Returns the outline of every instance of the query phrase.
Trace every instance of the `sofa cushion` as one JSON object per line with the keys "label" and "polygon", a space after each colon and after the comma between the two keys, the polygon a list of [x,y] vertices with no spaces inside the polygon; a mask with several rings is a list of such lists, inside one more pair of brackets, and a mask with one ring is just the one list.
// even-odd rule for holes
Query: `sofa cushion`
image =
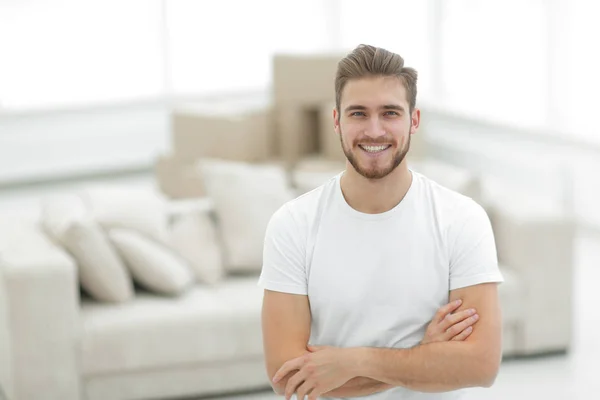
{"label": "sofa cushion", "polygon": [[180,295],[194,283],[194,277],[186,261],[164,245],[149,238],[136,231],[120,228],[114,228],[109,231],[109,239],[115,247],[130,271],[134,281],[146,289],[159,294],[172,295]]}
{"label": "sofa cushion", "polygon": [[468,169],[441,161],[429,158],[410,162],[410,168],[424,175],[430,179],[447,188],[471,198],[480,204],[481,200],[481,193],[480,182],[476,174]]}
{"label": "sofa cushion", "polygon": [[131,303],[112,306],[83,300],[81,313],[83,326],[82,345],[82,369],[86,376],[107,373],[123,372],[141,369],[161,368],[178,365],[208,363],[262,356],[261,314],[262,290],[257,286],[255,277],[231,277],[215,286],[198,285],[178,298],[166,298],[141,292]]}
{"label": "sofa cushion", "polygon": [[106,230],[113,228],[123,228],[132,229],[163,242],[166,238],[168,223],[168,202],[157,190],[140,187],[129,187],[115,184],[111,185],[89,185],[81,191],[81,195],[92,217]]}

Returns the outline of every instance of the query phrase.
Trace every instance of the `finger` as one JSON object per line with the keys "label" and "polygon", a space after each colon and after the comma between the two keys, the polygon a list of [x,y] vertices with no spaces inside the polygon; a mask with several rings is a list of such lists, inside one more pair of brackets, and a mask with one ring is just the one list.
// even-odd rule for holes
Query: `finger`
{"label": "finger", "polygon": [[305,380],[298,388],[296,391],[297,399],[298,400],[304,400],[306,396],[308,396],[310,392],[311,392],[313,388],[313,384],[308,380]]}
{"label": "finger", "polygon": [[457,335],[469,327],[476,323],[479,318],[479,314],[476,314],[454,325],[448,329],[447,328],[446,335],[450,338],[451,338]]}
{"label": "finger", "polygon": [[470,326],[468,327],[460,333],[452,338],[451,341],[464,341],[472,332],[474,327]]}
{"label": "finger", "polygon": [[[306,376],[305,372],[301,371],[297,373],[289,379],[286,385],[285,392],[285,399],[290,400],[294,393],[296,393],[299,387],[304,383]],[[298,399],[303,399],[303,397],[298,397]]]}
{"label": "finger", "polygon": [[308,400],[319,400],[320,396],[324,395],[328,390],[327,390],[322,387],[317,386],[319,385],[313,385],[313,387],[310,393],[309,392]]}
{"label": "finger", "polygon": [[299,357],[291,360],[283,364],[281,368],[277,371],[273,378],[273,384],[278,382],[289,373],[294,370],[299,370],[303,363],[303,357]]}
{"label": "finger", "polygon": [[476,310],[472,308],[470,309],[463,310],[454,314],[448,314],[440,323],[442,330],[446,330],[450,327],[476,314]]}
{"label": "finger", "polygon": [[462,300],[458,299],[445,305],[439,309],[434,317],[434,320],[439,323],[440,322],[446,317],[446,315],[457,309],[462,304]]}
{"label": "finger", "polygon": [[314,352],[326,349],[329,346],[313,346],[309,345],[307,348],[309,351]]}

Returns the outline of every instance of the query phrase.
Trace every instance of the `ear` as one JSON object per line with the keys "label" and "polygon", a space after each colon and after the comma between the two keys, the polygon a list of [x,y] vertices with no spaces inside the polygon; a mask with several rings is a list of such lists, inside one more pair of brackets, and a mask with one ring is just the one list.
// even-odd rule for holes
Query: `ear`
{"label": "ear", "polygon": [[337,107],[334,107],[333,112],[334,129],[336,133],[336,134],[340,135],[340,131],[339,120],[340,116],[337,110]]}
{"label": "ear", "polygon": [[414,134],[418,129],[420,124],[420,110],[416,108],[412,111],[411,117],[411,121],[410,134]]}

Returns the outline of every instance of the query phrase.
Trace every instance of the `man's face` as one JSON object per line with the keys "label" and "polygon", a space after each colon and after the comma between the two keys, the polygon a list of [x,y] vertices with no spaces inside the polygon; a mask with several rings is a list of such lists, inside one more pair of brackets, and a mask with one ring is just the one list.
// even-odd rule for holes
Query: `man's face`
{"label": "man's face", "polygon": [[402,163],[410,147],[410,135],[414,133],[418,126],[420,117],[419,109],[410,114],[405,87],[397,77],[370,77],[348,81],[342,93],[340,104],[340,112],[334,111],[335,129],[340,138],[343,150],[349,162],[359,174],[368,179],[381,179],[389,174]]}

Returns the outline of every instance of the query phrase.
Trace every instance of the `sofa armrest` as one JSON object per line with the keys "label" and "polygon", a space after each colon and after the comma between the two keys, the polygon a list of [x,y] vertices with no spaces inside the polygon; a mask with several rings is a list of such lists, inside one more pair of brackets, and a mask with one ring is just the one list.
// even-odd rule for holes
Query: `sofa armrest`
{"label": "sofa armrest", "polygon": [[574,251],[576,232],[575,222],[567,216],[559,213],[537,212],[533,210],[504,209],[499,205],[493,209],[491,216],[496,241],[499,261],[512,269],[522,281],[520,285],[523,289],[522,309],[523,315],[519,344],[519,353],[528,354],[568,350],[571,343],[573,318],[572,300],[573,296]]}
{"label": "sofa armrest", "polygon": [[79,288],[75,262],[66,253],[52,243],[36,226],[20,224],[6,226],[0,222],[0,271],[4,282],[8,328],[11,344],[13,386],[12,391],[15,398],[20,400],[39,399],[80,399],[80,382],[78,364],[80,329],[79,322]]}

